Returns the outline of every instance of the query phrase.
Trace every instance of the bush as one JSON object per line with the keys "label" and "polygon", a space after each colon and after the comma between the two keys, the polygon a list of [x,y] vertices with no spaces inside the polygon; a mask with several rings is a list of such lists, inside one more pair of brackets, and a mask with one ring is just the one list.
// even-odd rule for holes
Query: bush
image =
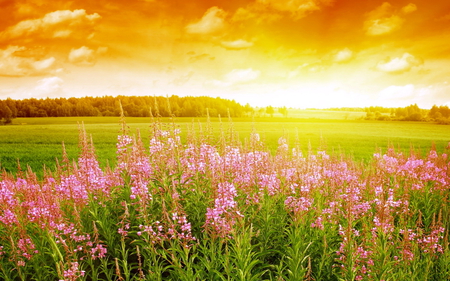
{"label": "bush", "polygon": [[436,120],[438,124],[445,125],[450,125],[450,118],[446,118],[442,117]]}

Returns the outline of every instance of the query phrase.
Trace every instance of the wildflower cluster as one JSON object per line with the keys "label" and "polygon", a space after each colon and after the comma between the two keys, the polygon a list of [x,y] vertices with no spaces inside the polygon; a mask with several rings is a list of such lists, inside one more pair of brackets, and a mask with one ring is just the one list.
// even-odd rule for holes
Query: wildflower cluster
{"label": "wildflower cluster", "polygon": [[[412,152],[409,156],[389,148],[386,154],[376,153],[369,164],[363,165],[342,156],[329,155],[325,150],[303,152],[300,147],[290,148],[287,138],[281,138],[275,156],[266,150],[257,133],[253,133],[247,146],[240,145],[231,135],[228,143],[223,135],[216,145],[211,137],[190,138],[183,144],[178,127],[165,129],[156,121],[149,144],[143,144],[139,132],[133,137],[123,128],[117,144],[117,162],[115,167],[101,169],[96,158],[93,144],[81,127],[80,132],[81,152],[77,162],[72,164],[65,158],[54,174],[48,172],[41,181],[29,170],[16,176],[3,172],[0,177],[0,278],[25,280],[31,276],[51,276],[58,280],[109,280],[113,271],[120,280],[133,277],[151,280],[158,274],[184,280],[213,279],[222,274],[220,279],[232,279],[234,270],[226,267],[234,262],[236,266],[251,265],[250,273],[268,279],[288,279],[296,265],[305,268],[303,277],[352,280],[397,279],[408,276],[419,268],[431,279],[448,278],[450,258],[448,246],[450,179],[449,157],[432,149],[424,158]],[[240,257],[259,259],[254,262],[239,262]],[[288,252],[297,247],[303,251]]]}

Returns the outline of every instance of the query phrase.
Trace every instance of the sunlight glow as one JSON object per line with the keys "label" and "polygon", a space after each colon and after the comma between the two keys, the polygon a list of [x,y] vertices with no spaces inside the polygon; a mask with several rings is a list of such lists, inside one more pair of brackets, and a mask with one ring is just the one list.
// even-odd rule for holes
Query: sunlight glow
{"label": "sunlight glow", "polygon": [[[58,0],[41,6],[35,1],[18,0],[15,4],[2,6],[0,29],[0,99],[12,98],[19,99],[27,98],[135,95],[217,96],[256,106],[262,105],[310,107],[365,106],[371,105],[404,106],[417,102],[423,108],[450,103],[448,87],[444,85],[450,75],[450,54],[447,49],[450,38],[450,3],[445,0],[434,1],[432,6],[424,0],[410,2],[341,0],[295,1],[252,0],[244,2],[235,0],[210,2],[200,0],[183,2],[175,1],[137,1],[132,5],[116,1],[107,5],[90,1],[65,2]],[[42,82],[51,78],[58,82],[57,88],[43,89]]]}

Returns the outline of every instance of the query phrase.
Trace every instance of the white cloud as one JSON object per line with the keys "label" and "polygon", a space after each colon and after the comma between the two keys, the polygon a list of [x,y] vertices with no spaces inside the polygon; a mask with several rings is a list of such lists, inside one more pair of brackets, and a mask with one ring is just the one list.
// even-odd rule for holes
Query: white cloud
{"label": "white cloud", "polygon": [[50,57],[50,58],[37,61],[33,62],[32,64],[35,70],[40,71],[45,71],[49,69],[53,66],[55,62],[55,58],[54,57]]}
{"label": "white cloud", "polygon": [[249,82],[256,79],[260,76],[261,72],[258,70],[254,70],[251,68],[247,68],[249,69],[235,69],[225,75],[225,80],[233,84],[238,83],[242,83]]}
{"label": "white cloud", "polygon": [[41,59],[36,58],[32,56],[17,55],[28,50],[27,48],[19,46],[8,46],[5,50],[0,49],[0,76],[26,76],[43,75],[50,74],[56,71],[55,69],[56,63],[55,64],[56,59],[52,57]]}
{"label": "white cloud", "polygon": [[446,83],[438,83],[437,84],[425,85],[417,85],[409,84],[401,86],[392,85],[381,90],[378,94],[378,99],[377,104],[385,106],[401,106],[401,107],[416,103],[420,108],[430,108],[434,105],[441,105],[448,102],[448,92],[450,88]]}
{"label": "white cloud", "polygon": [[294,70],[287,73],[287,78],[293,78],[298,77],[301,73],[305,74],[310,73],[318,73],[326,71],[328,69],[329,65],[321,61],[315,61],[317,62],[309,63],[304,63],[300,65]]}
{"label": "white cloud", "polygon": [[400,86],[392,85],[384,89],[379,92],[379,98],[382,100],[391,100],[404,99],[411,98],[414,94],[415,90],[415,86],[411,84],[407,84],[409,85]]}
{"label": "white cloud", "polygon": [[353,58],[353,50],[352,52],[349,48],[345,48],[345,49],[338,51],[334,57],[334,62],[342,63],[347,62]]}
{"label": "white cloud", "polygon": [[[381,5],[367,14],[367,18],[364,24],[366,30],[366,34],[372,36],[376,36],[388,34],[393,32],[399,29],[403,24],[405,20],[401,15],[399,11],[395,10],[393,6],[387,2],[385,2]],[[414,12],[417,8],[415,4],[410,3],[402,8],[401,11],[404,15]]]}
{"label": "white cloud", "polygon": [[72,49],[68,57],[69,61],[74,64],[76,65],[83,66],[93,66],[96,62],[96,52],[93,50],[85,46],[83,46],[77,49]]}
{"label": "white cloud", "polygon": [[253,43],[242,39],[238,39],[240,40],[230,41],[222,41],[221,44],[224,48],[232,50],[238,50],[245,49],[249,48],[253,46]]}
{"label": "white cloud", "polygon": [[247,68],[249,69],[234,69],[225,75],[223,79],[222,80],[218,80],[216,79],[207,81],[203,84],[206,86],[211,86],[217,88],[223,88],[231,86],[238,84],[244,84],[252,81],[258,79],[261,73],[259,70],[254,70],[251,68]]}
{"label": "white cloud", "polygon": [[71,50],[68,56],[68,60],[72,63],[79,66],[94,66],[97,61],[98,56],[104,54],[108,51],[108,47],[98,47],[96,51],[85,46],[83,46],[77,49],[71,49]]}
{"label": "white cloud", "polygon": [[411,68],[423,64],[423,60],[419,59],[408,53],[404,53],[402,57],[398,57],[391,60],[389,59],[381,61],[377,64],[376,68],[381,71],[388,73],[395,74],[406,72],[411,70]]}
{"label": "white cloud", "polygon": [[225,22],[226,12],[218,7],[213,7],[208,9],[201,19],[198,22],[192,23],[186,26],[186,31],[191,34],[198,34],[203,35],[216,33],[222,31],[225,27]]}
{"label": "white cloud", "polygon": [[417,10],[417,6],[414,4],[413,3],[409,3],[409,4],[405,6],[402,8],[402,12],[405,14],[408,14],[413,12]]}
{"label": "white cloud", "polygon": [[47,97],[56,96],[62,93],[62,85],[64,81],[60,78],[55,76],[56,77],[50,77],[42,79],[38,81],[38,85],[34,88],[37,93],[37,96],[43,97]]}
{"label": "white cloud", "polygon": [[43,18],[27,20],[22,21],[0,33],[0,39],[6,40],[32,36],[37,36],[45,38],[67,38],[71,36],[80,36],[84,38],[92,36],[93,32],[93,28],[97,22],[101,17],[96,13],[88,15],[84,9],[73,10],[75,11],[63,10],[56,11],[46,14]]}

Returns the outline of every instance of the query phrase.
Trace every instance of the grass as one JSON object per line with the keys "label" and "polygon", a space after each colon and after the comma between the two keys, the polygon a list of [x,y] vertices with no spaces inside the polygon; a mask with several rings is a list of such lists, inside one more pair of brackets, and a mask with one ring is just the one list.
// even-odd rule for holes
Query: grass
{"label": "grass", "polygon": [[[437,151],[443,151],[450,141],[450,131],[444,126],[435,124],[418,122],[389,122],[335,119],[321,119],[315,118],[317,112],[313,111],[309,116],[315,117],[307,119],[273,117],[275,118],[236,118],[230,123],[224,118],[221,123],[218,118],[211,118],[214,136],[218,137],[221,131],[228,131],[231,125],[244,144],[252,131],[256,130],[264,140],[267,147],[271,152],[275,151],[278,145],[278,139],[282,136],[288,136],[291,144],[295,143],[297,138],[303,150],[307,151],[309,144],[314,149],[324,144],[330,153],[344,154],[352,157],[357,161],[363,161],[367,162],[378,148],[386,149],[390,144],[406,152],[412,147],[424,153],[435,143]],[[42,167],[55,168],[55,158],[61,159],[62,151],[62,143],[64,142],[69,158],[74,160],[78,155],[78,132],[79,124],[84,123],[86,131],[92,138],[102,167],[114,163],[117,135],[120,128],[118,117],[59,117],[57,118],[20,118],[14,119],[13,125],[0,127],[0,165],[9,172],[17,172],[17,163],[19,159],[23,170],[29,165],[42,178]],[[176,118],[175,122],[182,130],[181,138],[185,143],[189,129],[206,130],[206,118]],[[144,144],[148,144],[151,118],[133,118],[129,117],[126,122],[133,134],[139,129],[143,137]],[[334,115],[328,111],[327,118],[340,118],[344,113],[338,112]],[[161,122],[170,123],[170,118],[163,118]],[[308,116],[306,110],[302,116]]]}

